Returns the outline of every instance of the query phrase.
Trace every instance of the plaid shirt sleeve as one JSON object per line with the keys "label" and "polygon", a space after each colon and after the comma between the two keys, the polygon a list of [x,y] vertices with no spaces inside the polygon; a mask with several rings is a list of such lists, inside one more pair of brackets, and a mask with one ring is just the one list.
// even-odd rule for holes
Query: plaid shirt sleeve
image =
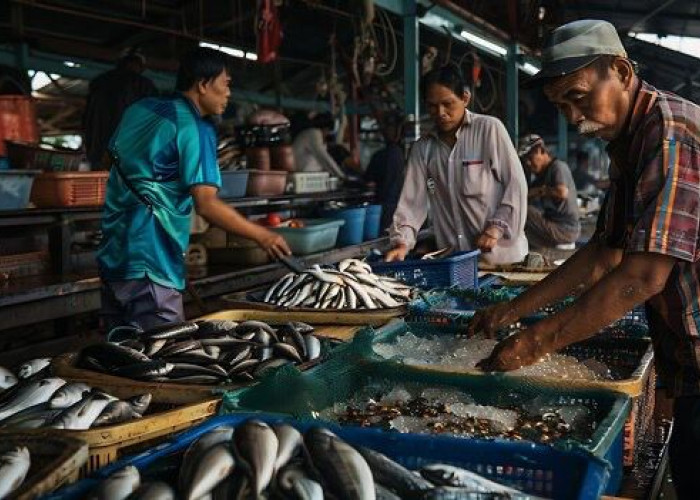
{"label": "plaid shirt sleeve", "polygon": [[633,199],[635,217],[626,246],[626,252],[653,252],[667,255],[686,261],[695,262],[698,258],[698,244],[700,216],[700,153],[697,139],[692,130],[688,129],[680,110],[671,109],[674,120],[651,119],[646,126],[638,179]]}

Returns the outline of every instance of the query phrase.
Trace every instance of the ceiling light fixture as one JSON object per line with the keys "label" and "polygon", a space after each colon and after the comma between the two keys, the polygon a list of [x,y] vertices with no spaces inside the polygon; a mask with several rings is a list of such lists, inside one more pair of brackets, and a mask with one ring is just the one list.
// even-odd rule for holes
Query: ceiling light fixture
{"label": "ceiling light fixture", "polygon": [[464,38],[468,41],[474,45],[482,48],[486,50],[497,54],[501,56],[505,56],[508,52],[506,48],[496,43],[490,41],[475,34],[469,32],[465,30],[461,30],[460,36]]}

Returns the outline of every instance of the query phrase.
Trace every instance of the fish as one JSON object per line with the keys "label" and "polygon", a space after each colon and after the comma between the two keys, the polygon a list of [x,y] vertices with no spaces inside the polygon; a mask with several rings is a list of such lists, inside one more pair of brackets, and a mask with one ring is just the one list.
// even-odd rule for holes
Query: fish
{"label": "fish", "polygon": [[18,383],[17,377],[8,369],[4,367],[0,366],[0,390],[6,390],[14,386]]}
{"label": "fish", "polygon": [[133,465],[129,465],[111,474],[108,478],[102,480],[88,496],[88,500],[124,500],[137,490],[140,486],[141,480],[139,471]]}
{"label": "fish", "polygon": [[21,365],[18,371],[18,375],[19,379],[26,379],[38,373],[48,367],[51,361],[51,358],[37,358],[26,362]]}
{"label": "fish", "polygon": [[321,353],[321,344],[319,339],[313,335],[305,335],[304,340],[306,345],[307,355],[307,360],[312,361],[320,357]]}
{"label": "fish", "polygon": [[416,474],[389,458],[383,454],[365,447],[358,447],[357,449],[371,469],[375,481],[395,492],[402,498],[407,498],[417,491],[424,491],[435,487],[431,482]]}
{"label": "fish", "polygon": [[53,394],[49,401],[49,407],[55,409],[66,408],[83,399],[85,393],[91,391],[92,387],[87,384],[78,382],[72,382],[64,385]]}
{"label": "fish", "polygon": [[224,378],[228,375],[224,369],[219,370],[205,366],[189,363],[174,363],[172,371],[167,375],[171,378],[175,378],[198,375],[207,375],[220,378]]}
{"label": "fish", "polygon": [[278,354],[280,356],[290,359],[295,362],[300,363],[303,361],[299,353],[295,347],[287,343],[280,342],[275,344],[274,344],[272,348],[274,353]]}
{"label": "fish", "polygon": [[178,478],[180,491],[186,490],[187,486],[190,482],[190,478],[196,465],[205,452],[219,444],[228,443],[232,439],[234,431],[233,427],[222,425],[204,434],[196,440],[191,443],[183,455],[180,468],[180,473]]}
{"label": "fish", "polygon": [[240,348],[237,348],[227,353],[224,357],[223,362],[231,367],[250,357],[252,349],[250,345],[244,345]]}
{"label": "fish", "polygon": [[216,486],[211,492],[211,500],[233,500],[246,499],[251,497],[249,490],[250,486],[250,482],[246,475],[242,473],[237,473],[239,469],[235,469],[234,472]]}
{"label": "fish", "polygon": [[401,497],[397,495],[389,489],[376,482],[375,483],[375,492],[377,500],[401,500]]}
{"label": "fish", "polygon": [[80,358],[89,357],[96,361],[106,369],[111,370],[123,366],[132,365],[136,363],[150,361],[150,358],[144,354],[128,347],[109,342],[100,342],[100,343],[89,345],[82,349],[80,354]]}
{"label": "fish", "polygon": [[256,420],[248,420],[236,428],[234,435],[235,452],[238,459],[248,471],[251,480],[253,493],[258,497],[268,486],[272,478],[277,457],[279,442],[276,434],[267,424]]}
{"label": "fish", "polygon": [[437,486],[464,488],[472,491],[490,493],[513,494],[520,494],[518,490],[499,484],[471,471],[445,464],[431,464],[420,469],[420,475]]}
{"label": "fish", "polygon": [[201,320],[196,322],[198,329],[196,333],[197,338],[201,338],[211,336],[230,333],[234,332],[238,324],[238,321],[228,320]]}
{"label": "fish", "polygon": [[165,346],[168,341],[167,339],[158,339],[150,342],[147,346],[144,352],[147,356],[152,357],[157,353]]}
{"label": "fish", "polygon": [[274,465],[274,470],[278,471],[294,457],[301,449],[303,445],[303,436],[297,429],[287,424],[276,424],[271,427],[277,438],[278,442],[277,456]]}
{"label": "fish", "polygon": [[191,339],[187,340],[183,340],[169,344],[164,347],[158,352],[156,357],[159,358],[169,357],[184,353],[190,351],[203,348],[203,347],[200,341]]}
{"label": "fish", "polygon": [[271,326],[264,322],[260,321],[252,320],[247,320],[249,321],[244,321],[238,324],[235,330],[236,334],[246,333],[252,331],[263,330],[270,334],[274,334],[274,330]]}
{"label": "fish", "polygon": [[176,493],[174,489],[164,481],[155,481],[153,482],[148,482],[143,484],[133,493],[127,498],[130,500],[176,500]]}
{"label": "fish", "polygon": [[315,466],[321,474],[324,486],[340,500],[375,500],[376,496],[372,471],[362,455],[354,448],[340,439],[329,430],[316,427],[309,430],[305,435],[304,441]]}
{"label": "fish", "polygon": [[128,339],[119,343],[120,345],[128,347],[142,353],[145,353],[146,347],[145,343],[137,339]]}
{"label": "fish", "polygon": [[152,394],[148,393],[134,396],[126,400],[135,412],[142,416],[144,415],[150,405],[152,398]]}
{"label": "fish", "polygon": [[307,476],[303,468],[300,464],[287,464],[279,473],[277,479],[278,485],[285,492],[285,497],[291,497],[298,500],[324,500],[324,492],[322,486],[315,480]]}
{"label": "fish", "polygon": [[24,446],[20,446],[4,452],[0,456],[0,499],[5,498],[20,487],[24,481],[29,471],[31,463],[31,457],[29,449]]}
{"label": "fish", "polygon": [[60,378],[44,378],[46,379],[32,381],[19,388],[10,399],[0,406],[0,420],[5,419],[14,414],[25,409],[48,401],[55,392],[61,387],[66,384],[66,381]]}
{"label": "fish", "polygon": [[152,328],[142,333],[141,337],[145,339],[152,340],[167,339],[186,338],[197,331],[199,327],[195,322],[181,322],[179,323],[169,323]]}
{"label": "fish", "polygon": [[174,365],[163,360],[150,360],[147,361],[119,367],[113,370],[114,375],[138,379],[147,379],[153,377],[168,375],[173,369]]}
{"label": "fish", "polygon": [[50,427],[57,429],[76,430],[86,430],[90,428],[94,422],[110,402],[110,398],[98,393],[92,393],[68,408],[62,413],[51,423]]}
{"label": "fish", "polygon": [[239,374],[250,370],[254,367],[258,365],[260,361],[256,359],[248,359],[242,361],[236,365],[231,368],[228,372],[228,376]]}
{"label": "fish", "polygon": [[176,378],[168,378],[167,381],[178,384],[210,385],[215,385],[221,382],[221,378],[217,376],[207,375],[192,375]]}
{"label": "fish", "polygon": [[[508,500],[514,497],[508,494],[488,492],[480,492],[466,488],[461,488],[441,486],[422,492],[419,496],[415,497],[418,500],[473,500],[476,498],[480,500]],[[527,500],[536,500],[539,498],[532,495],[526,495]]]}
{"label": "fish", "polygon": [[42,427],[52,420],[63,411],[63,408],[50,408],[48,401],[25,409],[0,422],[0,427],[16,429],[33,429]]}
{"label": "fish", "polygon": [[193,469],[184,497],[187,500],[196,500],[209,493],[234,470],[236,463],[233,455],[226,444],[216,444],[202,454],[197,464]]}
{"label": "fish", "polygon": [[132,406],[128,402],[119,400],[110,402],[93,422],[91,427],[95,427],[113,425],[132,420],[141,418],[142,414],[136,412]]}

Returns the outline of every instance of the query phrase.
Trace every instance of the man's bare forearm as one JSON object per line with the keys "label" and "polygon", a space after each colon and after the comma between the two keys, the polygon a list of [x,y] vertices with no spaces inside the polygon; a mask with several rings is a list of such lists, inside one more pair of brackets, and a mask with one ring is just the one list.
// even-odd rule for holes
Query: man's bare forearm
{"label": "man's bare forearm", "polygon": [[675,262],[672,258],[663,255],[651,254],[639,254],[625,259],[624,263],[601,279],[598,283],[585,293],[573,304],[559,313],[538,323],[533,328],[543,344],[547,345],[550,350],[558,350],[572,343],[586,339],[612,323],[634,307],[662,291]]}

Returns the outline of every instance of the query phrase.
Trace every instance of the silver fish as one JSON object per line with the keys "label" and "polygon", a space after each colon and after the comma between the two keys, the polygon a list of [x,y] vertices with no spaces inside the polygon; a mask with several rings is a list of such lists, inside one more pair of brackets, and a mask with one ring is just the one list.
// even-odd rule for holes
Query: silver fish
{"label": "silver fish", "polygon": [[375,482],[375,491],[377,500],[401,500],[401,497],[400,497],[387,488],[386,488],[380,484]]}
{"label": "silver fish", "polygon": [[291,363],[291,361],[287,359],[277,358],[272,358],[261,362],[253,368],[251,372],[254,377],[258,379],[264,376],[269,372],[285,365]]}
{"label": "silver fish", "polygon": [[93,423],[109,403],[110,398],[98,393],[93,393],[68,408],[51,423],[51,428],[73,430],[85,430],[90,428]]}
{"label": "silver fish", "polygon": [[195,500],[210,492],[223,480],[232,472],[235,466],[235,460],[227,445],[223,444],[217,444],[202,454],[200,459],[192,472],[189,484],[185,492],[185,500]]}
{"label": "silver fish", "polygon": [[261,321],[251,320],[240,322],[235,331],[237,334],[260,330],[261,329],[266,331],[271,334],[274,333],[274,329],[266,323]]}
{"label": "silver fish", "polygon": [[302,359],[296,348],[288,343],[280,342],[281,343],[274,344],[272,348],[275,354],[292,360],[298,363],[302,363]]}
{"label": "silver fish", "polygon": [[49,401],[49,408],[66,408],[83,399],[85,392],[91,391],[92,387],[87,384],[78,382],[71,383],[67,383],[55,392]]}
{"label": "silver fish", "polygon": [[30,468],[31,460],[30,452],[27,447],[21,446],[5,452],[0,455],[0,499],[6,498],[10,494],[22,485]]}
{"label": "silver fish", "polygon": [[371,469],[374,477],[374,480],[386,487],[394,491],[402,498],[410,497],[415,492],[428,490],[434,487],[432,483],[416,474],[379,452],[363,447],[359,447],[358,450]]}
{"label": "silver fish", "polygon": [[376,309],[377,307],[374,302],[368,294],[365,287],[361,284],[349,280],[347,283],[353,290],[356,293],[359,300],[358,302],[362,302],[367,309]]}
{"label": "silver fish", "polygon": [[43,403],[28,408],[13,415],[0,423],[1,427],[16,429],[34,429],[42,427],[46,425],[59,415],[64,409],[53,409],[49,407],[48,403]]}
{"label": "silver fish", "polygon": [[147,356],[151,357],[157,353],[165,346],[168,341],[167,339],[158,339],[150,342],[147,346],[145,352]]}
{"label": "silver fish", "polygon": [[16,385],[18,381],[17,377],[8,369],[4,367],[0,366],[0,390],[5,390],[10,388]]}
{"label": "silver fish", "polygon": [[375,500],[376,496],[372,471],[360,453],[327,429],[313,428],[305,435],[305,443],[316,467],[322,475],[324,484],[340,500]]}
{"label": "silver fish", "polygon": [[149,407],[152,400],[152,395],[149,393],[140,395],[134,396],[126,400],[135,412],[143,416]]}
{"label": "silver fish", "polygon": [[21,365],[18,371],[18,377],[21,379],[26,379],[34,375],[42,370],[48,366],[51,362],[51,358],[37,358],[26,362]]}
{"label": "silver fish", "polygon": [[421,476],[438,486],[442,486],[464,488],[476,492],[510,494],[520,494],[518,490],[499,484],[471,471],[445,464],[431,464],[420,469]]}
{"label": "silver fish", "polygon": [[317,359],[321,354],[321,344],[319,339],[313,335],[305,335],[304,338],[306,344],[307,356],[307,360],[311,361]]}
{"label": "silver fish", "polygon": [[129,403],[125,401],[114,401],[109,403],[94,421],[91,426],[94,427],[112,425],[136,419],[141,418],[141,414],[137,413]]}
{"label": "silver fish", "polygon": [[153,482],[148,482],[144,484],[128,497],[128,500],[175,500],[176,496],[175,490],[168,484],[162,481],[157,481]]}
{"label": "silver fish", "polygon": [[323,488],[315,481],[307,476],[301,464],[289,464],[280,471],[277,477],[277,482],[282,490],[286,493],[285,497],[291,497],[298,500],[323,500]]}
{"label": "silver fish", "polygon": [[179,478],[179,487],[180,491],[184,491],[189,483],[194,467],[206,451],[219,444],[226,443],[232,439],[234,430],[231,426],[220,426],[204,434],[198,439],[190,444],[183,456],[181,463]]}
{"label": "silver fish", "polygon": [[259,496],[266,489],[272,478],[278,450],[279,442],[275,432],[265,423],[254,420],[248,420],[237,428],[234,437],[236,456],[248,469],[254,495]]}
{"label": "silver fish", "polygon": [[124,500],[139,488],[141,482],[139,470],[133,466],[129,465],[111,474],[108,478],[101,481],[88,497],[91,500]]}
{"label": "silver fish", "polygon": [[22,387],[18,388],[16,393],[0,407],[0,420],[5,419],[14,414],[25,409],[48,401],[55,392],[67,382],[60,378],[47,378],[40,380],[32,381]]}
{"label": "silver fish", "polygon": [[277,456],[274,465],[274,470],[279,471],[293,457],[297,454],[303,445],[303,437],[299,431],[290,425],[286,424],[277,424],[271,426],[278,440],[278,447]]}

